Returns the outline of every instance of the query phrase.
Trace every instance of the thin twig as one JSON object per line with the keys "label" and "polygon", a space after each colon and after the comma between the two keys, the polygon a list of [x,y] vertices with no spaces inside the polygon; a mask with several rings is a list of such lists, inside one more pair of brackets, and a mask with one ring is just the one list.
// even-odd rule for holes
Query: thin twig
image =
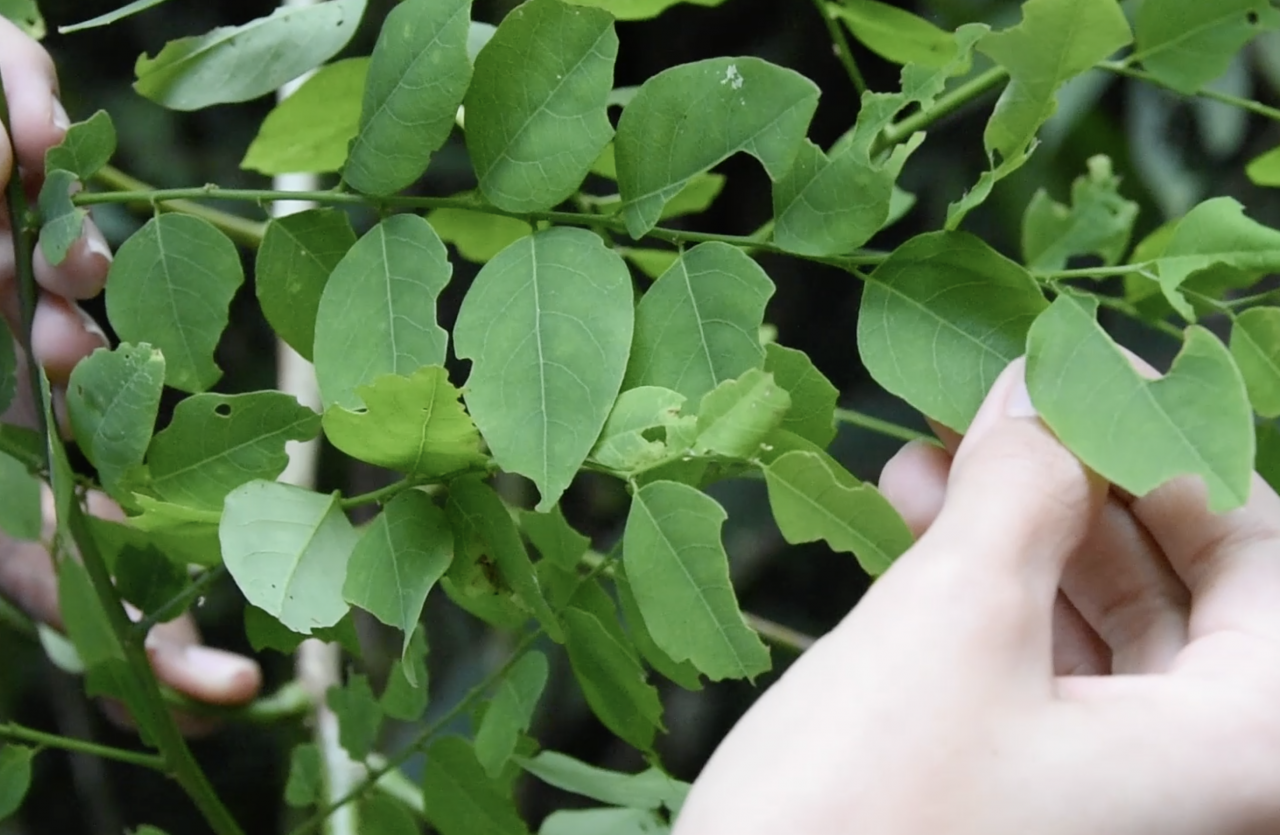
{"label": "thin twig", "polygon": [[166,773],[168,768],[163,757],[159,755],[116,748],[82,740],[50,734],[12,723],[0,724],[0,738],[12,741],[27,743],[45,748],[53,748],[92,756],[138,766]]}
{"label": "thin twig", "polygon": [[862,74],[853,55],[850,42],[844,30],[831,13],[825,0],[813,0],[820,16],[823,20],[832,42],[835,55],[840,60],[859,96],[869,92],[869,87]]}
{"label": "thin twig", "polygon": [[841,408],[836,410],[835,415],[836,422],[859,427],[886,436],[909,442],[919,440],[927,441],[936,444],[941,443],[930,435],[854,410]]}

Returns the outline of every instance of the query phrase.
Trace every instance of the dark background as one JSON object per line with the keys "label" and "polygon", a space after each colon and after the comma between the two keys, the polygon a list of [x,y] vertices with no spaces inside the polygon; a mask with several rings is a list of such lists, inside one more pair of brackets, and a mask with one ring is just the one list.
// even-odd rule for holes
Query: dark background
{"label": "dark background", "polygon": [[[1140,235],[1213,193],[1235,195],[1263,223],[1280,223],[1280,202],[1243,178],[1243,163],[1276,144],[1280,129],[1219,106],[1189,102],[1100,73],[1089,73],[1064,91],[1060,113],[1043,133],[1044,144],[1028,167],[999,187],[966,227],[1016,259],[1021,213],[1032,193],[1043,186],[1061,201],[1091,155],[1107,153],[1124,179],[1123,192],[1141,203]],[[74,120],[107,108],[121,135],[116,165],[160,187],[202,184],[266,188],[266,179],[237,168],[271,100],[186,114],[169,112],[132,93],[132,66],[140,52],[156,53],[166,40],[269,14],[275,5],[265,0],[175,0],[110,28],[46,40],[61,70],[65,102]],[[851,126],[858,102],[813,4],[799,0],[727,0],[720,9],[677,6],[655,21],[621,24],[617,85],[634,85],[676,63],[722,55],[755,55],[795,69],[816,81],[824,91],[810,137],[825,146]],[[868,583],[852,558],[817,547],[788,548],[773,526],[760,482],[719,484],[713,491],[731,513],[724,535],[744,608],[814,635],[829,629],[855,602]],[[206,831],[179,790],[149,772],[46,752],[38,759],[35,784],[19,818],[0,826],[0,832],[118,834],[122,825],[157,824],[173,835]],[[804,350],[842,391],[842,404],[921,428],[919,417],[871,384],[856,355],[855,327],[861,285],[847,273],[791,259],[766,258],[763,263],[779,287],[768,314],[783,344]],[[289,748],[308,734],[301,726],[270,728],[232,726],[195,747],[218,789],[251,833],[276,833],[294,818],[281,801]],[[940,124],[908,166],[900,184],[920,197],[912,214],[872,243],[888,250],[914,234],[940,228],[946,206],[974,182],[984,163],[980,138],[991,97]],[[0,678],[0,696],[16,721],[77,736],[94,734],[114,744],[132,744],[80,695],[80,683],[49,668],[38,648],[0,632],[7,674]],[[760,691],[744,683],[727,683],[694,694],[664,686],[668,735],[659,742],[666,765],[683,779],[692,779],[719,739]],[[428,610],[433,704],[427,718],[443,711],[503,657],[509,639],[486,632],[436,593]],[[544,745],[611,768],[640,768],[639,758],[602,728],[586,708],[563,658],[553,652],[553,677],[533,732]],[[233,306],[232,323],[220,352],[226,392],[274,385],[274,340],[257,310],[249,283]],[[754,231],[771,214],[767,178],[754,161],[742,156],[721,166],[730,184],[707,215],[686,222],[694,228],[741,235]],[[627,497],[615,482],[583,478],[565,498],[566,514],[604,550],[619,536]],[[902,4],[949,28],[977,20],[1001,27],[1016,23],[1018,4],[1012,0],[933,0]],[[1280,40],[1256,43],[1222,83],[1232,93],[1272,100],[1280,75]],[[845,427],[832,449],[856,474],[872,480],[900,443]],[[224,587],[200,611],[201,624],[214,644],[244,649],[239,601]],[[451,194],[474,186],[460,135],[455,135],[419,188],[423,194]],[[357,491],[377,487],[385,476],[326,454],[321,488]],[[51,28],[110,11],[122,0],[43,0]],[[1111,322],[1121,340],[1161,363],[1177,346],[1131,323]],[[369,672],[379,680],[396,651],[395,640],[367,623],[361,628]],[[549,810],[577,802],[531,781],[522,782],[521,800],[535,825]],[[441,324],[449,328],[476,268],[458,259],[454,281],[440,303]],[[896,90],[897,69],[857,46],[855,52],[873,90]],[[364,25],[345,55],[368,54],[390,1],[371,0]],[[141,222],[113,206],[94,213],[116,245]],[[476,0],[475,18],[497,24],[515,0]],[[261,657],[273,686],[290,677],[290,658],[269,653]],[[388,750],[415,730],[398,725],[383,735]],[[791,660],[786,650],[774,650],[775,675]],[[508,496],[521,496],[522,484],[504,483]],[[415,760],[405,770],[416,777],[422,764]]]}

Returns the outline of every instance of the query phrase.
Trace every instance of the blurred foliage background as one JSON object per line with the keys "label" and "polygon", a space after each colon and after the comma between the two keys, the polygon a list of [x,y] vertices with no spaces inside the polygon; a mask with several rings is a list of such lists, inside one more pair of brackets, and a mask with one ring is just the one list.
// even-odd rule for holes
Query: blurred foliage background
{"label": "blurred foliage background", "polygon": [[[1280,227],[1280,198],[1248,183],[1243,164],[1280,142],[1280,126],[1212,102],[1189,100],[1094,70],[1071,83],[1032,163],[1001,185],[966,227],[1017,259],[1022,211],[1037,188],[1066,201],[1071,182],[1095,153],[1112,157],[1126,197],[1140,202],[1139,237],[1210,195],[1234,195],[1258,221]],[[158,186],[222,185],[266,188],[263,177],[239,170],[239,162],[273,101],[185,114],[167,111],[132,93],[132,67],[140,52],[156,53],[166,40],[271,13],[272,0],[174,0],[112,28],[45,40],[61,71],[64,102],[77,121],[104,107],[121,132],[117,166]],[[795,69],[816,81],[824,90],[811,138],[825,146],[851,126],[859,100],[835,56],[816,6],[803,0],[730,0],[718,9],[678,5],[655,21],[621,24],[617,86],[635,85],[670,65],[720,55],[755,55]],[[773,526],[762,482],[738,481],[712,488],[731,514],[724,534],[743,608],[815,636],[831,628],[854,604],[868,583],[852,558],[816,546],[789,548]],[[49,751],[38,760],[35,784],[20,816],[0,827],[0,832],[113,835],[145,821],[184,835],[206,831],[177,788],[148,772]],[[806,351],[842,392],[842,405],[923,429],[920,418],[872,384],[858,361],[854,332],[861,285],[851,274],[772,256],[763,263],[779,288],[768,313],[782,343]],[[290,746],[307,735],[306,728],[230,726],[195,747],[220,793],[252,834],[281,832],[292,818],[281,800]],[[919,196],[913,211],[872,245],[887,250],[911,235],[941,227],[946,206],[975,181],[983,165],[981,137],[992,96],[940,124],[908,165],[900,185]],[[53,669],[35,643],[0,631],[6,674],[0,678],[0,699],[8,715],[25,724],[127,745],[131,735],[113,728],[83,696],[80,683]],[[658,743],[667,765],[680,778],[692,779],[728,728],[792,658],[775,648],[775,672],[755,684],[726,683],[695,693],[665,687],[667,736]],[[488,632],[436,593],[427,609],[433,706],[427,720],[443,711],[504,656],[507,638]],[[614,769],[639,767],[639,758],[596,723],[563,660],[541,704],[534,734],[547,746]],[[274,386],[274,342],[247,284],[237,300],[221,353],[224,392]],[[760,168],[744,158],[724,164],[728,187],[706,215],[676,222],[726,233],[750,234],[770,215],[768,184]],[[565,499],[566,514],[605,551],[619,537],[627,500],[618,483],[584,477]],[[1272,102],[1280,89],[1280,34],[1258,40],[1218,83],[1225,92]],[[1017,0],[898,0],[947,29],[977,20],[1001,29],[1019,20]],[[900,442],[844,426],[832,451],[858,475],[872,480]],[[210,642],[245,651],[240,604],[227,582],[197,613]],[[456,134],[419,187],[422,194],[451,194],[475,186],[460,135]],[[380,486],[385,475],[326,455],[321,488],[357,492]],[[41,0],[50,29],[109,11],[122,0]],[[1117,337],[1159,364],[1168,361],[1177,345],[1132,323],[1111,322]],[[376,625],[363,623],[361,636],[372,676],[382,677],[398,649]],[[527,780],[521,800],[532,823],[574,800]],[[440,324],[450,327],[476,267],[456,258],[455,278],[441,302]],[[855,54],[873,90],[896,90],[898,69],[855,45]],[[364,26],[344,55],[369,54],[391,0],[371,0]],[[143,220],[113,205],[94,212],[100,226],[117,245]],[[518,0],[475,0],[475,19],[497,23]],[[261,656],[272,687],[291,677],[291,658],[269,653]],[[391,749],[414,729],[392,727],[382,744]],[[508,498],[519,502],[529,491],[515,481],[502,484]],[[406,772],[416,777],[422,763],[410,760]]]}

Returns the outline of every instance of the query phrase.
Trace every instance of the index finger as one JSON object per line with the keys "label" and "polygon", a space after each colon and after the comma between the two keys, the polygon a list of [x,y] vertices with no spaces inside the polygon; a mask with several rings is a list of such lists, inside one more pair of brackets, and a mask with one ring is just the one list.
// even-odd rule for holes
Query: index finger
{"label": "index finger", "polygon": [[0,184],[7,183],[13,172],[15,144],[19,169],[36,178],[43,172],[45,150],[61,141],[70,121],[58,101],[58,81],[52,60],[46,51],[9,21],[0,16],[0,73],[3,77],[3,90],[8,102],[14,137],[10,137],[0,130]]}

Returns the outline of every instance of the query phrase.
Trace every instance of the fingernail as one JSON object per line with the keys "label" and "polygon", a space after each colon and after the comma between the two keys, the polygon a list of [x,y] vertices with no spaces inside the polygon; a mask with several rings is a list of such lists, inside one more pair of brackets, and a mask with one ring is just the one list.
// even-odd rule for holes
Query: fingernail
{"label": "fingernail", "polygon": [[1019,373],[1011,384],[1005,400],[1005,411],[1007,416],[1013,418],[1034,418],[1038,416],[1038,412],[1032,402],[1026,382],[1024,368],[1023,373]]}
{"label": "fingernail", "polygon": [[105,332],[93,316],[78,305],[74,305],[75,309],[79,315],[87,332],[97,337],[105,344],[109,341]]}
{"label": "fingernail", "polygon": [[65,131],[70,128],[71,123],[70,119],[63,105],[59,99],[54,98],[52,108],[52,121],[54,126],[61,131]]}
{"label": "fingernail", "polygon": [[239,655],[199,645],[189,645],[184,650],[185,660],[193,670],[210,688],[224,691],[237,689],[244,680],[254,675],[254,666],[252,661]]}
{"label": "fingernail", "polygon": [[109,264],[113,261],[113,255],[109,245],[99,228],[90,220],[85,220],[83,234],[87,251],[92,255],[99,257]]}

